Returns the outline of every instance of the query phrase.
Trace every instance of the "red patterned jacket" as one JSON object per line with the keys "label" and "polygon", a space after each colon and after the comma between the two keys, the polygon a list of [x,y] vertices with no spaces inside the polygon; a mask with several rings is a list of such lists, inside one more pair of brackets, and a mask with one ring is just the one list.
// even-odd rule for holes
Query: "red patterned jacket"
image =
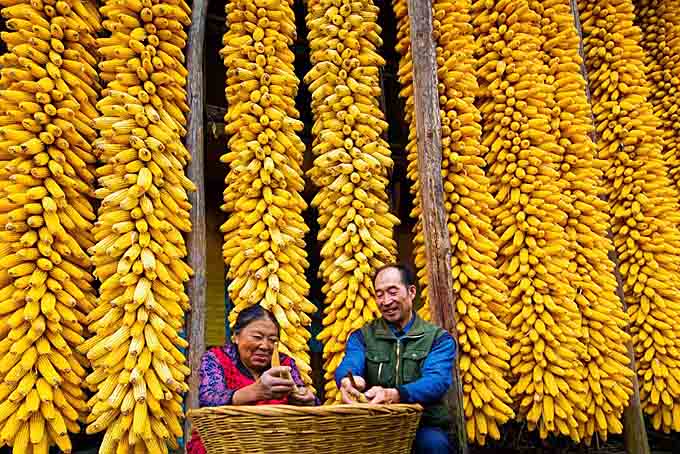
{"label": "red patterned jacket", "polygon": [[[237,348],[230,343],[222,347],[213,347],[206,352],[202,359],[200,374],[199,399],[199,405],[202,407],[231,405],[234,392],[254,383],[255,379],[239,359]],[[187,454],[207,454],[198,434],[195,430],[187,446]],[[281,355],[281,366],[290,366],[292,378],[298,386],[304,386],[294,360],[285,355]],[[255,405],[287,404],[289,399],[285,398],[280,400],[272,400],[258,401]]]}

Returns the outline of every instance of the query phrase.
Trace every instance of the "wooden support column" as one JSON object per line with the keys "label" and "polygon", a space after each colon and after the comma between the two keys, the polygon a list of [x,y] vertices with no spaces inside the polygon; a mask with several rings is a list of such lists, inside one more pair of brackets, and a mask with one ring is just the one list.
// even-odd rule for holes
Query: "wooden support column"
{"label": "wooden support column", "polygon": [[[187,64],[188,74],[187,89],[190,111],[188,118],[186,145],[192,157],[186,173],[196,186],[197,190],[189,194],[189,200],[192,206],[190,217],[193,231],[187,236],[188,263],[196,273],[187,286],[187,293],[190,299],[191,309],[186,318],[186,337],[189,344],[187,358],[191,373],[189,380],[189,391],[185,401],[186,410],[198,407],[199,371],[201,358],[205,350],[205,320],[207,245],[205,208],[204,149],[204,115],[205,97],[204,58],[206,22],[208,6],[208,0],[193,0],[192,5],[192,23],[190,27],[187,46]],[[184,426],[184,440],[186,444],[190,438],[190,423],[187,417]]]}
{"label": "wooden support column", "polygon": [[[436,51],[433,31],[432,0],[409,0],[410,33],[414,72],[413,77],[417,141],[418,167],[422,208],[422,222],[427,264],[429,298],[433,321],[456,337],[456,315],[454,307],[455,299],[451,269],[451,249],[444,203],[443,183],[441,173],[442,158],[440,112],[438,101]],[[466,454],[468,450],[464,417],[462,388],[457,360],[453,370],[453,385],[447,396],[447,404],[453,420],[452,428],[456,454]]]}
{"label": "wooden support column", "polygon": [[[632,339],[626,343],[627,352],[630,362],[630,367],[635,373],[632,378],[633,392],[629,404],[625,409],[623,415],[623,430],[625,451],[629,454],[651,454],[640,400],[639,385]],[[570,0],[572,14],[574,18],[574,22],[579,38],[579,53],[582,59],[581,71],[586,83],[586,93],[588,100],[592,106],[592,100],[588,75],[585,63],[585,56],[583,42],[583,34],[576,0]],[[612,249],[609,253],[609,257],[614,265],[614,272],[617,283],[617,293],[624,311],[627,311],[623,286],[623,280],[619,268],[619,259],[616,250]],[[599,138],[595,129],[594,118],[591,136],[593,143],[597,144]],[[613,244],[613,236],[611,229],[607,233]],[[626,330],[630,335],[630,330],[628,326]]]}
{"label": "wooden support column", "polygon": [[[623,414],[623,426],[624,443],[625,449],[628,454],[650,454],[650,450],[648,440],[640,398],[639,383],[637,375],[635,356],[631,339],[626,344],[631,369],[636,373],[632,378],[633,388],[633,394]],[[619,268],[619,262],[618,255],[614,249],[609,252],[609,256],[615,267],[614,272],[617,282],[617,294],[621,301],[624,311],[628,309],[624,299],[623,280]],[[610,230],[609,237],[613,240],[612,235]],[[630,334],[630,329],[625,330]]]}

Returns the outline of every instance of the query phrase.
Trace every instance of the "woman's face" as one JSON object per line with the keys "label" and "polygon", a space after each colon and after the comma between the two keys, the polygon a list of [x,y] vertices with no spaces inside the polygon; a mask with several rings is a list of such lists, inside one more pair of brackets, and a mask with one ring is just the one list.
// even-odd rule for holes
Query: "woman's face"
{"label": "woman's face", "polygon": [[240,357],[246,367],[252,370],[263,371],[270,368],[273,351],[278,340],[278,331],[275,324],[267,318],[253,321],[241,330],[235,339]]}

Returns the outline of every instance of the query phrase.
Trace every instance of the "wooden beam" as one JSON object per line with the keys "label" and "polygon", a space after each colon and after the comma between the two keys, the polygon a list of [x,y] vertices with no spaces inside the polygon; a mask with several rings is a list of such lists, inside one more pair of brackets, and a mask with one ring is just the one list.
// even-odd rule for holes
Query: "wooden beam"
{"label": "wooden beam", "polygon": [[[187,62],[188,78],[187,89],[190,111],[188,119],[186,146],[191,153],[192,159],[187,169],[187,175],[196,185],[197,190],[189,194],[189,201],[192,206],[190,214],[192,230],[187,239],[188,261],[195,274],[187,286],[187,292],[191,305],[191,310],[187,315],[188,362],[191,372],[189,379],[189,390],[185,403],[186,409],[197,408],[199,403],[198,395],[200,362],[205,349],[205,312],[206,288],[207,244],[205,207],[204,156],[204,113],[205,97],[204,56],[206,23],[209,0],[193,0],[192,5],[192,24],[189,31],[187,47]],[[190,423],[187,418],[184,425],[184,440],[186,444],[190,438]]]}
{"label": "wooden beam", "polygon": [[[630,367],[635,372],[632,378],[633,394],[630,401],[623,414],[623,424],[624,446],[627,454],[651,454],[640,399],[639,384],[632,338],[626,343],[627,353],[630,360]],[[583,43],[583,34],[576,0],[569,0],[576,30],[579,37],[579,53],[581,57],[581,71],[586,83],[586,95],[592,107],[592,99],[588,74],[585,63],[585,55]],[[617,283],[617,293],[624,311],[627,311],[618,255],[613,247],[608,256],[614,265],[614,273]],[[593,117],[593,126],[591,138],[596,145],[599,139],[595,128],[595,121]],[[613,245],[613,235],[610,228],[608,235]],[[628,326],[626,330],[630,335],[630,330]],[[608,199],[603,196],[604,201]]]}
{"label": "wooden beam", "polygon": [[[443,183],[441,173],[442,158],[440,112],[438,101],[436,51],[433,33],[432,0],[409,0],[410,33],[414,72],[413,77],[417,143],[418,167],[422,213],[422,222],[427,264],[429,300],[434,322],[448,331],[456,338],[456,314],[454,308],[455,298],[451,268],[451,249],[444,203]],[[464,415],[462,389],[458,365],[456,360],[453,372],[453,385],[447,396],[447,403],[452,419],[452,429],[456,453],[463,454],[468,452]]]}

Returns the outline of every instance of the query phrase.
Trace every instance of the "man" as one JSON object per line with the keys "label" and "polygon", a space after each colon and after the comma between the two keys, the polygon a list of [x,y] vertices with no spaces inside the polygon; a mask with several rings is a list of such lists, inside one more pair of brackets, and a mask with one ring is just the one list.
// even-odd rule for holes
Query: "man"
{"label": "man", "polygon": [[[352,397],[363,391],[371,403],[419,403],[425,408],[414,443],[414,453],[442,454],[451,452],[451,447],[447,434],[450,418],[442,399],[452,382],[452,369],[455,356],[455,342],[451,335],[440,328],[417,317],[413,309],[413,303],[417,292],[413,272],[401,265],[388,265],[377,270],[374,279],[375,298],[382,316],[349,336],[344,358],[336,371],[335,379],[340,389],[343,402],[348,403],[355,401]],[[353,387],[347,375],[351,371],[358,388]]]}

